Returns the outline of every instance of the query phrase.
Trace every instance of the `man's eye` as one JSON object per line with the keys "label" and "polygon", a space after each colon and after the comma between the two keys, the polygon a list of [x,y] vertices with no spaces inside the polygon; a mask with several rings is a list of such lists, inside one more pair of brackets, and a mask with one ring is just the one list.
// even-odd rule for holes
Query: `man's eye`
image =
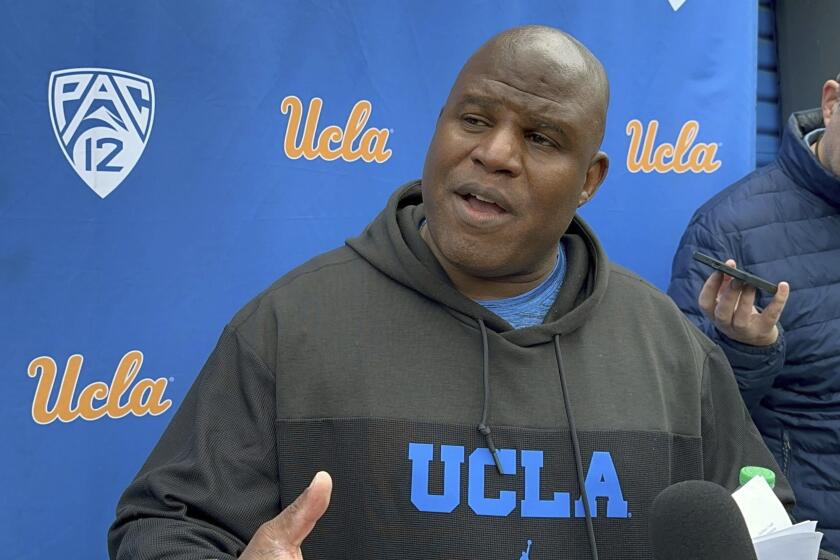
{"label": "man's eye", "polygon": [[544,146],[550,147],[555,145],[553,141],[547,137],[541,134],[537,133],[530,133],[526,137],[532,142]]}
{"label": "man's eye", "polygon": [[487,123],[482,119],[479,118],[472,115],[466,115],[462,117],[463,123],[473,126],[483,126]]}

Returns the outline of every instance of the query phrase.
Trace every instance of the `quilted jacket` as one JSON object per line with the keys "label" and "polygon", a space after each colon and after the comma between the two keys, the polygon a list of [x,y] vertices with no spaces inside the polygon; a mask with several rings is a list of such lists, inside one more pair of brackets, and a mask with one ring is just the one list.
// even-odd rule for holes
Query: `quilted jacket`
{"label": "quilted jacket", "polygon": [[[824,533],[823,548],[840,553],[840,180],[822,167],[802,138],[806,133],[823,126],[819,109],[792,114],[788,122],[777,159],[769,165],[757,170],[710,199],[692,217],[673,261],[672,276],[668,293],[690,319],[723,348],[732,366],[743,397],[757,425],[795,491],[797,501],[796,518],[816,520]],[[746,346],[726,338],[702,314],[696,301],[702,286],[712,270],[691,259],[695,249],[722,260],[734,257],[738,266],[773,282],[789,281],[792,293],[780,320],[782,335],[774,346],[763,348]],[[766,305],[772,297],[759,291],[757,306]]]}

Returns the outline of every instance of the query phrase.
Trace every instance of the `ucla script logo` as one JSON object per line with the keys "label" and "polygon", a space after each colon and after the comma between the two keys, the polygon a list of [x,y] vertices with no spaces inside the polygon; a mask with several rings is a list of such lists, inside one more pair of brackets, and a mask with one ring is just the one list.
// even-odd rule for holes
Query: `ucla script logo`
{"label": "ucla script logo", "polygon": [[165,378],[136,380],[144,361],[142,352],[135,350],[125,353],[117,366],[110,385],[100,381],[89,384],[75,395],[84,357],[76,353],[68,358],[51,408],[50,400],[53,395],[58,375],[58,367],[55,360],[47,355],[32,359],[28,368],[28,377],[39,378],[32,406],[32,419],[39,424],[48,424],[56,420],[66,423],[78,419],[92,421],[106,416],[116,419],[132,414],[139,417],[148,414],[155,416],[161,414],[170,408],[172,401],[163,397],[169,381]]}
{"label": "ucla script logo", "polygon": [[302,100],[295,96],[288,96],[281,101],[281,113],[290,115],[284,141],[284,152],[291,160],[303,157],[308,160],[320,158],[326,161],[332,161],[340,158],[350,163],[359,159],[365,162],[383,163],[389,159],[393,151],[386,148],[390,130],[373,128],[364,129],[372,113],[372,103],[367,100],[360,100],[354,105],[343,128],[336,125],[330,125],[317,132],[323,101],[319,97],[311,98],[306,116],[304,121]]}
{"label": "ucla script logo", "polygon": [[[434,444],[410,442],[408,448],[408,458],[411,463],[411,503],[421,512],[450,513],[461,504],[462,466],[465,461],[465,447],[457,445],[440,445],[440,459],[443,464],[443,494],[430,494],[429,489],[429,473],[434,451]],[[570,492],[554,491],[552,500],[541,499],[541,471],[543,467],[543,450],[499,449],[498,456],[506,476],[518,476],[521,465],[524,482],[524,497],[519,503],[519,515],[523,518],[578,518],[586,516],[581,497],[574,499]],[[584,482],[592,516],[599,517],[598,498],[603,498],[606,503],[605,514],[607,518],[631,518],[612,456],[609,452],[594,451]],[[517,491],[502,490],[497,496],[485,496],[485,470],[495,464],[488,448],[477,448],[469,455],[466,478],[468,506],[476,515],[507,517],[517,508]]]}
{"label": "ucla script logo", "polygon": [[719,144],[711,143],[695,142],[699,134],[700,126],[697,120],[686,121],[679,132],[676,140],[673,144],[666,142],[656,145],[656,137],[659,126],[658,120],[651,120],[648,124],[646,132],[640,120],[635,119],[628,122],[625,133],[631,138],[627,156],[627,169],[633,173],[642,172],[646,173],[655,172],[662,173],[675,172],[712,173],[721,167],[721,162],[715,158]]}
{"label": "ucla script logo", "polygon": [[149,139],[154,119],[155,98],[153,82],[146,77],[116,70],[96,68],[77,68],[56,71],[51,74],[49,84],[49,105],[51,119],[56,138],[67,160],[83,181],[100,197],[104,198],[120,185],[137,163]]}

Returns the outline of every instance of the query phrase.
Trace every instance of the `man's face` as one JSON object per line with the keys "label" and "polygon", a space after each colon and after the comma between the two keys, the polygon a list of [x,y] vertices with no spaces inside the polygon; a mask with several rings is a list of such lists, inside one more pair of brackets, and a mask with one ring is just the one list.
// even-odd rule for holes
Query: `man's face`
{"label": "man's face", "polygon": [[557,71],[540,63],[540,57],[483,57],[478,57],[461,73],[440,116],[424,165],[422,188],[429,231],[440,256],[462,271],[479,278],[498,278],[527,274],[553,265],[559,239],[566,230],[578,206],[590,198],[607,172],[607,158],[597,151],[604,114],[586,80],[576,79],[580,70]]}
{"label": "man's face", "polygon": [[822,105],[823,117],[826,129],[820,141],[819,150],[819,158],[823,166],[835,176],[840,177],[840,83],[835,80],[829,80],[823,87]]}

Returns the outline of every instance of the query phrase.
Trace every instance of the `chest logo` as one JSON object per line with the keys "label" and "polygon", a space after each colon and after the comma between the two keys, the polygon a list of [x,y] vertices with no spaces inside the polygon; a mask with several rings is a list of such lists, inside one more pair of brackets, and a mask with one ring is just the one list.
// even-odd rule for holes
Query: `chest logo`
{"label": "chest logo", "polygon": [[[524,518],[580,518],[585,516],[582,498],[573,499],[571,492],[555,491],[551,500],[541,499],[541,475],[544,453],[540,450],[499,449],[498,454],[505,476],[524,478],[524,497],[517,505],[517,491],[503,490],[496,496],[485,496],[485,472],[495,463],[488,448],[477,448],[468,456],[466,478],[468,506],[476,515],[508,517],[519,506],[519,515]],[[429,492],[429,473],[434,451],[434,444],[413,442],[409,444],[408,457],[411,463],[411,502],[421,512],[452,513],[461,503],[461,488],[465,458],[465,447],[456,445],[440,445],[440,460],[443,464],[443,493],[434,495]],[[607,518],[631,518],[611,453],[597,450],[592,455],[584,483],[592,517],[599,517],[597,498],[605,498],[606,506],[604,513]]]}
{"label": "chest logo", "polygon": [[527,542],[527,546],[526,550],[521,553],[519,560],[530,560],[530,552],[532,544],[532,540],[528,539]]}

